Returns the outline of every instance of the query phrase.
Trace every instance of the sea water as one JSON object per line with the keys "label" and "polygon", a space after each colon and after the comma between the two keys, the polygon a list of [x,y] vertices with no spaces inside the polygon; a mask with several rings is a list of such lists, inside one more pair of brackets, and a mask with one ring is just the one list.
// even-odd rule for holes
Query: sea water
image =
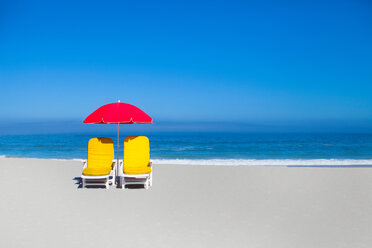
{"label": "sea water", "polygon": [[[294,133],[286,134],[272,133],[193,133],[188,132],[184,133],[149,133],[145,134],[131,133],[121,134],[119,155],[122,159],[123,153],[122,149],[125,136],[130,135],[145,135],[150,138],[151,158],[154,163],[163,164],[224,165],[277,165],[296,166],[300,165],[311,166],[372,166],[372,134],[316,134]],[[113,139],[116,147],[116,133],[97,134],[77,133],[69,133],[65,134],[19,135],[0,135],[0,156],[13,157],[66,159],[87,159],[87,145],[90,138],[97,137],[108,137]]]}

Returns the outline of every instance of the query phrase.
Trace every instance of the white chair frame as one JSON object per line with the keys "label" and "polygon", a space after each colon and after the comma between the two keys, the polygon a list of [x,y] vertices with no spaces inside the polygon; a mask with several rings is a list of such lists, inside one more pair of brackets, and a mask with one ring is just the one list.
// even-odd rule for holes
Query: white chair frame
{"label": "white chair frame", "polygon": [[[112,168],[109,174],[108,175],[96,176],[87,176],[82,174],[81,177],[82,180],[81,181],[82,188],[84,188],[87,186],[105,186],[106,189],[110,188],[109,187],[109,185],[115,185],[116,169],[116,165],[117,163],[114,159],[112,162]],[[83,162],[83,170],[88,167],[88,163],[85,159]]]}
{"label": "white chair frame", "polygon": [[[149,189],[152,185],[152,170],[150,173],[146,174],[124,174],[124,166],[123,161],[120,161],[119,164],[118,176],[119,178],[118,187],[124,189],[126,184],[127,185],[144,185],[144,189]],[[149,166],[152,167],[152,162],[150,162]]]}

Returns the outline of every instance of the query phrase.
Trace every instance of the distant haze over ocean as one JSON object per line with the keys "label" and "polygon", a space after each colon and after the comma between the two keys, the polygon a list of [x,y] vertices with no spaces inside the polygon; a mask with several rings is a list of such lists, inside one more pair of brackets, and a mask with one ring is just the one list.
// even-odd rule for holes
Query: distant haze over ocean
{"label": "distant haze over ocean", "polygon": [[[305,133],[318,133],[316,132],[327,133],[372,133],[372,120],[281,120],[263,121],[257,120],[241,122],[217,121],[177,121],[159,120],[155,119],[153,124],[147,124],[121,125],[120,128],[123,133],[128,132],[236,132],[269,133],[273,132],[286,133],[296,132]],[[117,126],[110,124],[104,125],[88,124],[84,124],[82,119],[71,119],[69,120],[54,120],[28,121],[22,120],[18,121],[14,120],[9,121],[7,120],[0,121],[0,135],[11,134],[42,134],[65,133],[110,133],[116,132]]]}

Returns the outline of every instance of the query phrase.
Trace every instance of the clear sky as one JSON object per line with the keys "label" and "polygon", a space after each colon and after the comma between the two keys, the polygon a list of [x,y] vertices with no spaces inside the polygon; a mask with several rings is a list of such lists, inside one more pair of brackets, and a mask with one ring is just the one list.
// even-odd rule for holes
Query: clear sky
{"label": "clear sky", "polygon": [[344,1],[93,1],[65,1],[0,1],[0,119],[2,123],[14,121],[67,120],[81,120],[96,108],[104,104],[120,100],[140,107],[153,117],[154,121],[251,122],[264,123],[338,121],[358,123],[372,120],[372,2],[362,0]]}

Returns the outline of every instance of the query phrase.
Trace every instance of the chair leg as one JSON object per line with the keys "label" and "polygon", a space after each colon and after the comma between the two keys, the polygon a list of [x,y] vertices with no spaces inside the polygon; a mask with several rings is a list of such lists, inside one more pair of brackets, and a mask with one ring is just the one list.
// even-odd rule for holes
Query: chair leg
{"label": "chair leg", "polygon": [[118,187],[122,189],[124,188],[123,185],[123,178],[121,177],[119,177],[118,183]]}
{"label": "chair leg", "polygon": [[150,185],[150,178],[147,178],[145,182],[144,186],[146,190],[149,189]]}

